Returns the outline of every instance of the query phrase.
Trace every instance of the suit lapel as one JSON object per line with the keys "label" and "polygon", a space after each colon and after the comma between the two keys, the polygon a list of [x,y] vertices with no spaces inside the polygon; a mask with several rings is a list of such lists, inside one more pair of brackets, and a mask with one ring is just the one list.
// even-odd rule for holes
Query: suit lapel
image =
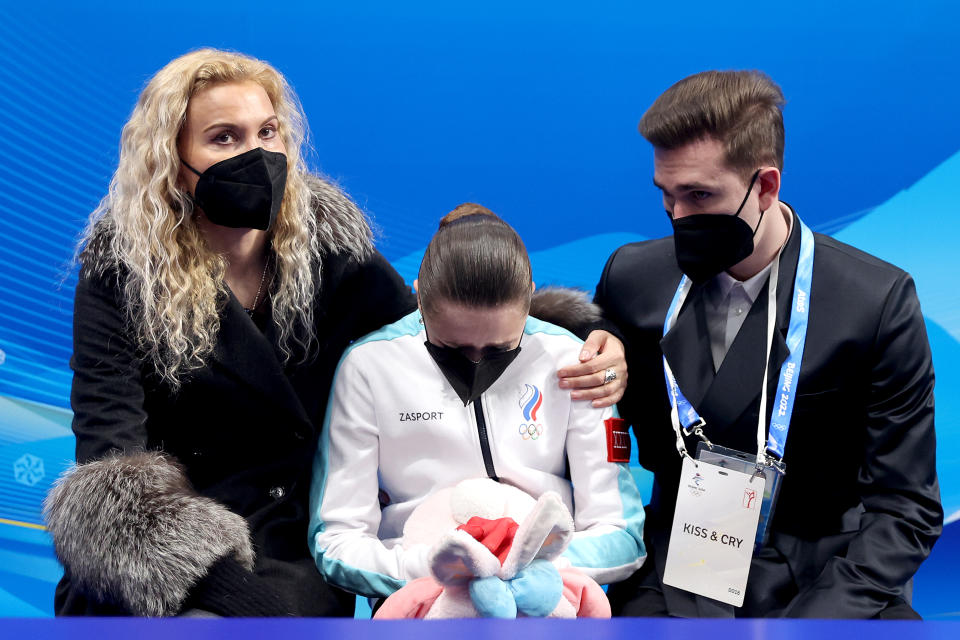
{"label": "suit lapel", "polygon": [[212,358],[237,379],[286,409],[298,418],[309,423],[308,417],[297,395],[284,372],[278,355],[273,346],[276,342],[276,335],[273,323],[269,323],[266,335],[260,331],[234,296],[230,293],[221,321],[220,332]]}
{"label": "suit lapel", "polygon": [[706,317],[702,285],[694,285],[674,324],[660,342],[662,351],[667,360],[681,390],[694,407],[698,408],[713,380],[714,375]]}
{"label": "suit lapel", "polygon": [[758,398],[764,372],[762,365],[765,353],[767,314],[768,287],[764,284],[727,353],[720,368],[704,396],[701,411],[708,425],[707,434],[717,434],[734,425],[747,407]]}

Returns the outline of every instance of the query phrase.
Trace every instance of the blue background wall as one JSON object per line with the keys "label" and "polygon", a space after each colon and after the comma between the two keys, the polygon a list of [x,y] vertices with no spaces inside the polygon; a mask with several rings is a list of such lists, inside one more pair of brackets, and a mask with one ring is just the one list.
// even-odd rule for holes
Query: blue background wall
{"label": "blue background wall", "polygon": [[515,225],[530,247],[537,284],[560,283],[592,289],[608,254],[622,243],[670,233],[652,181],[652,154],[635,127],[646,106],[674,80],[706,68],[760,68],[780,83],[786,95],[787,150],[782,195],[809,224],[908,269],[917,281],[937,370],[938,456],[944,504],[950,525],[916,580],[914,605],[926,617],[960,617],[960,590],[953,579],[960,558],[960,299],[951,283],[960,218],[954,192],[960,183],[960,76],[954,36],[960,12],[954,2],[813,2],[779,5],[691,0],[685,3],[522,3],[507,2],[453,3],[213,2],[166,0],[161,7],[132,7],[120,1],[10,3],[0,2],[0,290],[0,615],[51,615],[52,589],[60,573],[41,523],[39,504],[50,483],[68,464],[73,453],[68,395],[72,293],[76,278],[69,268],[76,233],[104,193],[117,158],[120,129],[147,79],[171,58],[203,45],[241,50],[276,64],[298,90],[313,130],[312,165],[337,180],[367,209],[380,228],[379,247],[409,281],[439,217],[462,200],[481,201]]}

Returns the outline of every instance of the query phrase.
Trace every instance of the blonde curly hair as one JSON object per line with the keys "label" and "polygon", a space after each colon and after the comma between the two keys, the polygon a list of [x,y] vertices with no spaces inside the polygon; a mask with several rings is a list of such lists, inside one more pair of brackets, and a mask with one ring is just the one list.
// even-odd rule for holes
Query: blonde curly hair
{"label": "blonde curly hair", "polygon": [[254,81],[265,90],[278,116],[280,136],[286,149],[288,174],[281,209],[268,234],[275,275],[271,286],[272,320],[279,329],[278,344],[285,361],[308,357],[315,340],[313,302],[320,280],[323,254],[349,252],[362,259],[372,250],[369,225],[361,212],[337,187],[308,173],[301,153],[307,137],[305,118],[296,96],[282,75],[267,63],[243,54],[202,48],[171,61],[148,82],[122,131],[119,162],[107,195],[91,215],[80,241],[82,275],[103,275],[113,270],[122,283],[126,318],[136,334],[138,347],[152,364],[160,378],[176,390],[186,373],[203,365],[213,350],[220,327],[219,312],[228,297],[225,258],[209,248],[195,219],[193,202],[178,180],[181,164],[177,146],[190,98],[207,88],[222,83]]}

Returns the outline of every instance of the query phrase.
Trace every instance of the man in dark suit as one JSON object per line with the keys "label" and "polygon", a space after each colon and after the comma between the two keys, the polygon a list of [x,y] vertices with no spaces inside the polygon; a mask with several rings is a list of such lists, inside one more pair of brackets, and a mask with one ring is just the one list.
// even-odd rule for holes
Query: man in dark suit
{"label": "man in dark suit", "polygon": [[[919,617],[910,606],[911,578],[941,532],[943,516],[936,473],[932,360],[912,278],[902,270],[823,235],[808,235],[813,258],[800,260],[802,222],[790,206],[779,200],[783,151],[782,92],[766,75],[756,72],[704,72],[682,80],[662,94],[641,119],[639,130],[654,147],[655,178],[675,236],[623,246],[610,257],[597,288],[596,300],[624,337],[631,380],[619,409],[637,436],[640,463],[656,475],[646,526],[647,562],[631,579],[610,588],[615,613],[622,615],[848,617]],[[703,435],[715,444],[757,456],[759,415],[767,352],[766,426],[774,405],[779,411],[781,365],[791,353],[787,345],[797,270],[813,261],[808,300],[800,302],[809,312],[795,401],[781,462],[785,468],[766,543],[753,554],[743,605],[739,608],[662,583],[682,464],[664,374],[664,355],[682,393],[704,421]],[[685,273],[691,284],[677,315],[664,334],[666,315]],[[768,293],[768,279],[775,262],[778,272],[774,301]],[[682,439],[691,454],[700,439],[693,432]],[[772,341],[767,329],[771,301],[776,311]]]}

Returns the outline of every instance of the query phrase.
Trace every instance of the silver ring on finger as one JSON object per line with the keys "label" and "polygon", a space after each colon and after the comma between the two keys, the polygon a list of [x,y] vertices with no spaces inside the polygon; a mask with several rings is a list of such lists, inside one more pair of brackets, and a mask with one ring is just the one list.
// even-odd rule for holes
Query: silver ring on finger
{"label": "silver ring on finger", "polygon": [[617,375],[616,371],[612,368],[607,368],[604,373],[603,384],[606,384],[613,381],[617,379]]}

